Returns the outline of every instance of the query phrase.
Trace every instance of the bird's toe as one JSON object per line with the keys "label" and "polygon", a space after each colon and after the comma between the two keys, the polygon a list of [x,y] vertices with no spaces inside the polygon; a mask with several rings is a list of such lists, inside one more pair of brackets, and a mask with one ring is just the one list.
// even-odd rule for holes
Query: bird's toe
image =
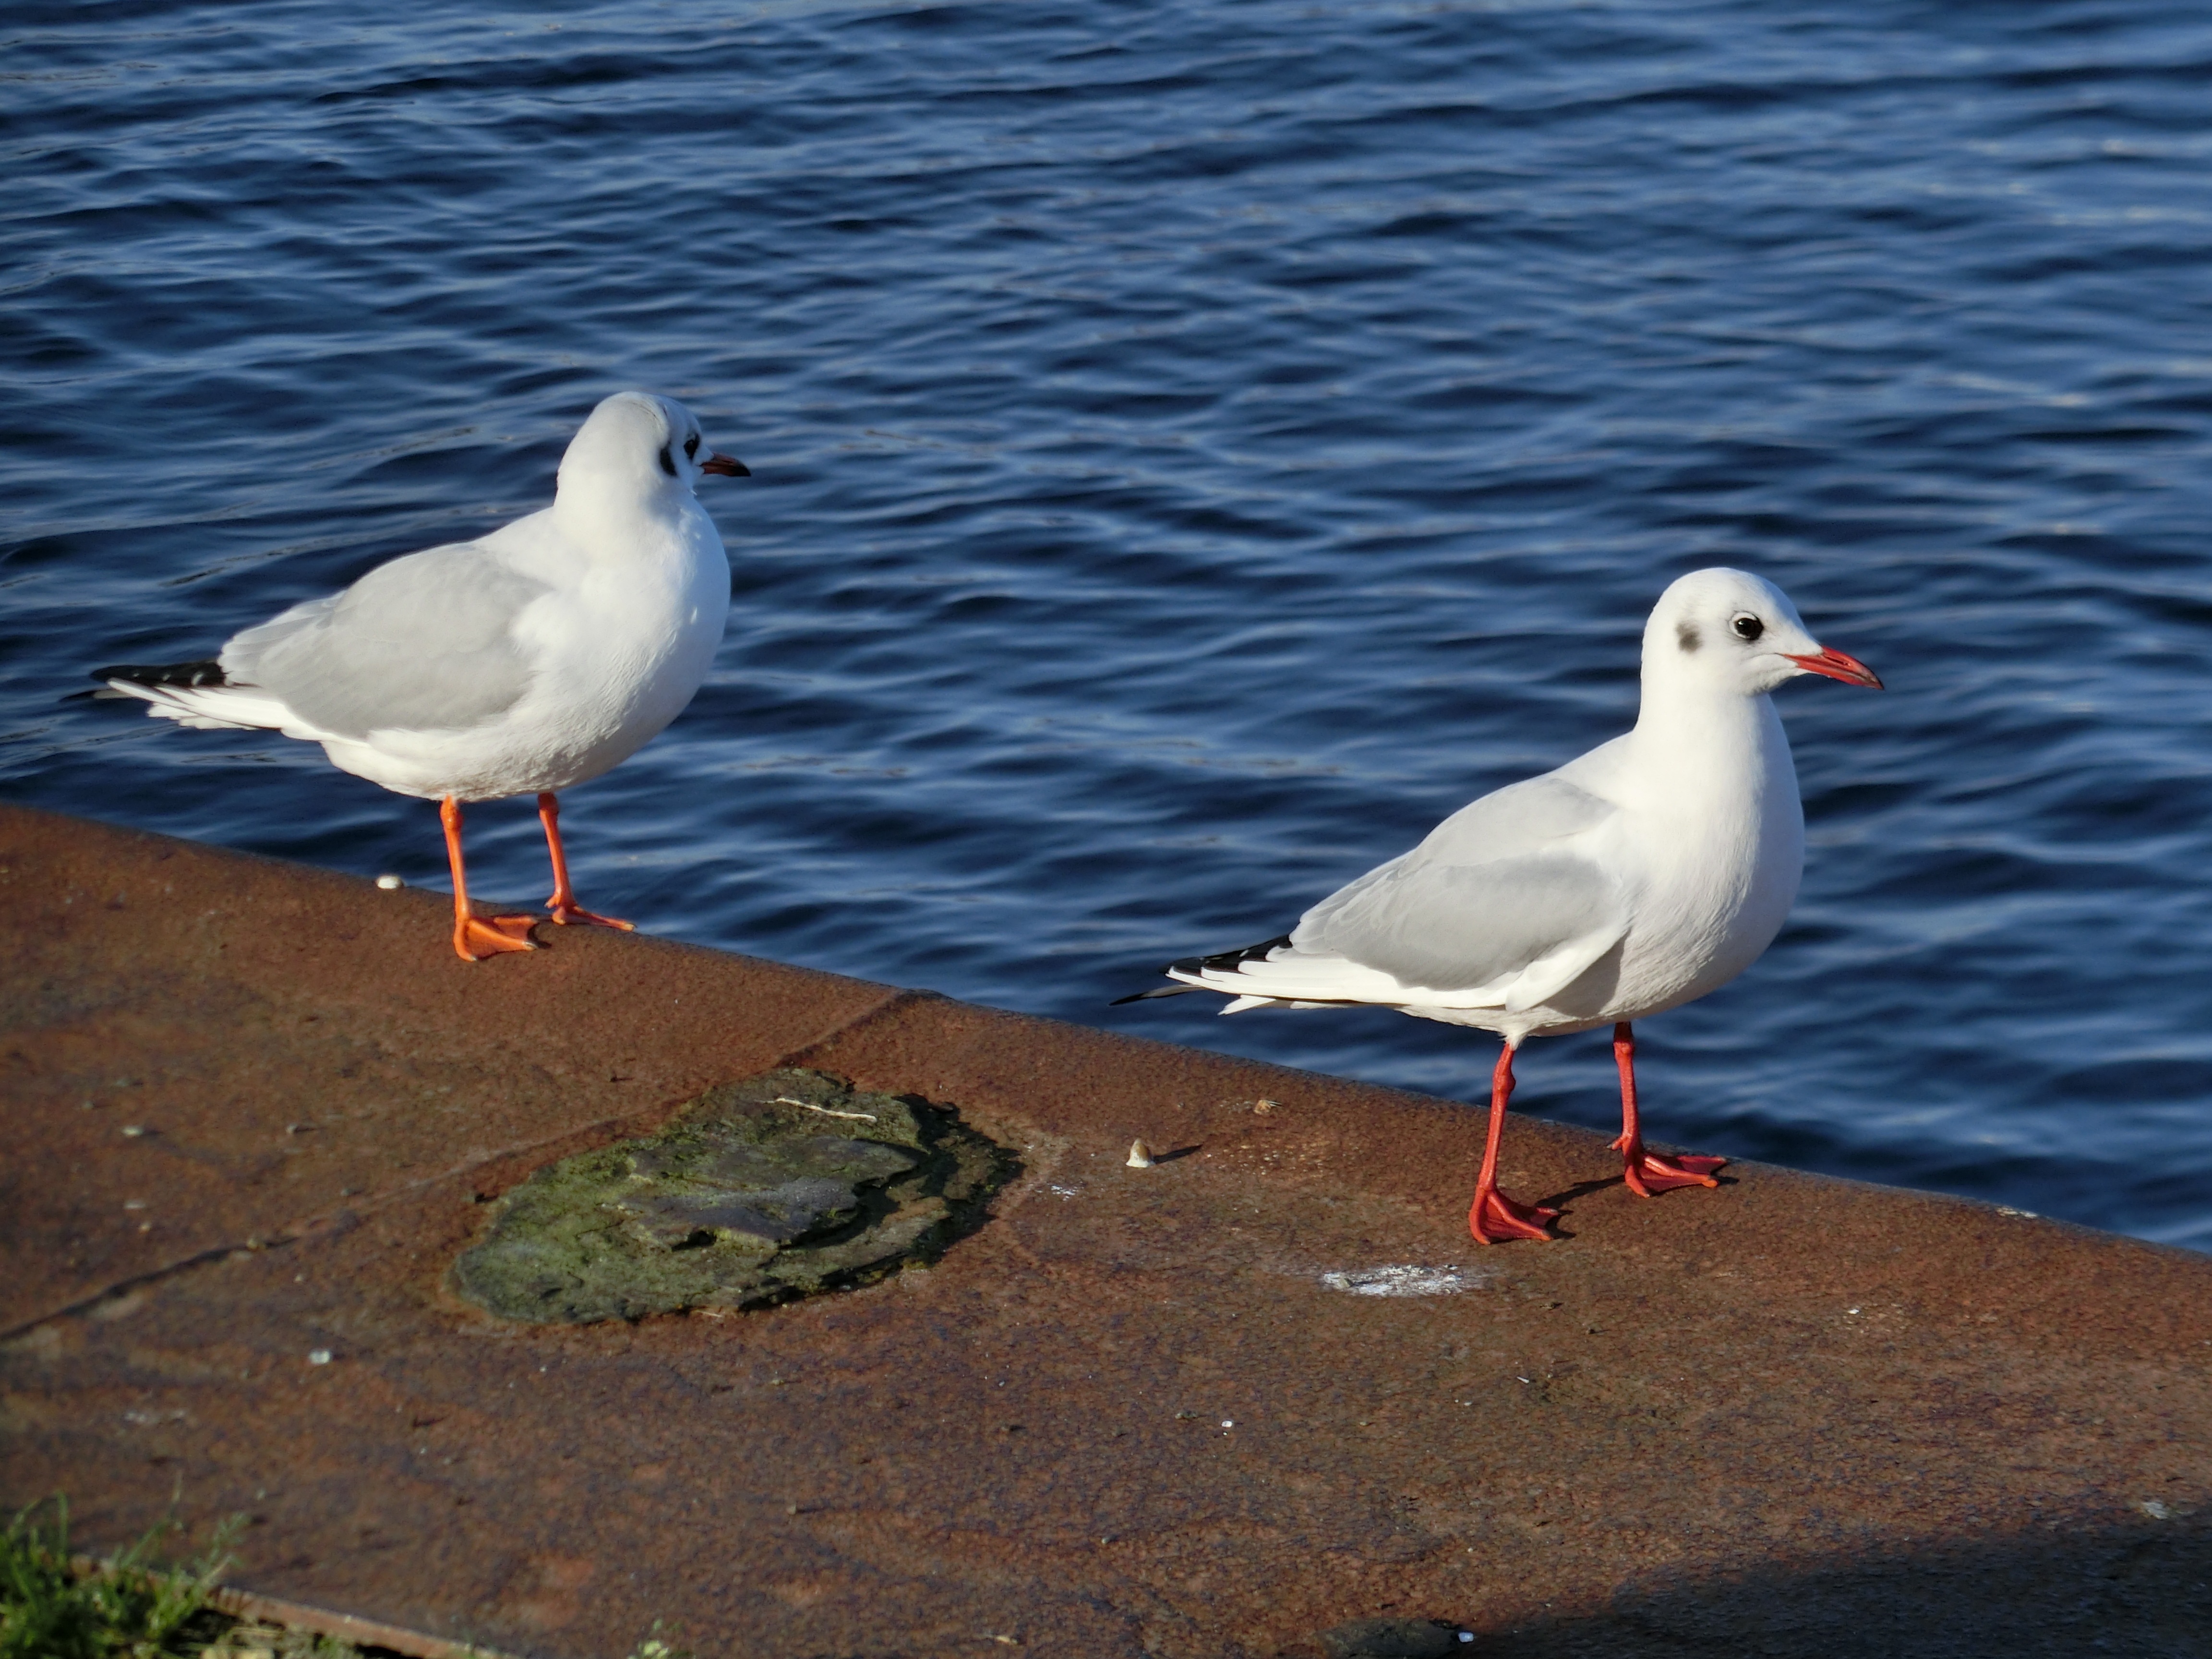
{"label": "bird's toe", "polygon": [[623,931],[635,931],[635,924],[628,921],[609,917],[591,912],[572,903],[549,902],[549,919],[558,926],[583,925],[601,927]]}
{"label": "bird's toe", "polygon": [[532,951],[539,948],[529,933],[537,919],[530,916],[510,915],[490,918],[467,917],[456,925],[453,939],[455,951],[465,961],[476,962],[500,953]]}
{"label": "bird's toe", "polygon": [[1468,1218],[1471,1235],[1479,1242],[1488,1245],[1516,1238],[1549,1242],[1553,1237],[1547,1224],[1561,1212],[1556,1209],[1516,1201],[1493,1189],[1478,1192]]}
{"label": "bird's toe", "polygon": [[1625,1183],[1639,1196],[1652,1197],[1660,1192],[1684,1187],[1717,1188],[1719,1184],[1714,1174],[1729,1162],[1724,1158],[1695,1155],[1668,1156],[1643,1152],[1626,1160],[1624,1171]]}

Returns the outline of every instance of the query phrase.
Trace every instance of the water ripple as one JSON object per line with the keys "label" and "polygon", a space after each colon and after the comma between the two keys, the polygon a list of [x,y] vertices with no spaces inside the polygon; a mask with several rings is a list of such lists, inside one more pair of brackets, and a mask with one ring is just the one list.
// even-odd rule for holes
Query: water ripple
{"label": "water ripple", "polygon": [[[709,498],[734,551],[735,623],[714,678],[677,728],[567,808],[586,890],[659,933],[1464,1097],[1488,1065],[1468,1036],[1379,1012],[1210,1019],[1189,1000],[1108,1015],[1166,957],[1261,938],[1477,792],[1565,759],[1632,717],[1636,631],[1653,594],[1680,569],[1730,561],[1781,580],[1823,635],[1879,665],[1889,695],[1787,690],[1813,843],[1804,899],[1774,951],[1737,984],[1644,1031],[1654,1128],[1710,1149],[1979,1195],[2156,1237],[2211,1245],[2212,764],[2205,752],[2212,380],[2203,87],[2212,21],[2145,0],[2065,0],[2033,8],[1358,3],[902,5],[781,0],[710,13],[605,3],[332,25],[326,8],[112,3],[10,14],[0,409],[0,762],[11,798],[362,872],[441,878],[428,811],[334,774],[298,746],[56,706],[89,663],[187,653],[405,550],[477,532],[543,501],[567,433],[605,391],[644,383],[684,396],[757,475]],[[1530,1109],[1602,1126],[1613,1109],[1602,1043],[1539,1045],[1522,1068]],[[544,878],[526,810],[471,814],[484,891],[534,896]]]}

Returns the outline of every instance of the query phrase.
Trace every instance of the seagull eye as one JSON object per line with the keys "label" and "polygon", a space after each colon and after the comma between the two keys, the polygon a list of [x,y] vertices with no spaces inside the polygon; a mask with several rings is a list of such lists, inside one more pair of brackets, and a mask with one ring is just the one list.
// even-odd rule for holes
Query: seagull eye
{"label": "seagull eye", "polygon": [[687,458],[696,459],[696,453],[700,441],[699,435],[696,433],[688,436],[684,447]]}
{"label": "seagull eye", "polygon": [[1756,616],[1739,615],[1731,623],[1732,630],[1739,639],[1747,642],[1755,641],[1761,637],[1764,630],[1764,624]]}

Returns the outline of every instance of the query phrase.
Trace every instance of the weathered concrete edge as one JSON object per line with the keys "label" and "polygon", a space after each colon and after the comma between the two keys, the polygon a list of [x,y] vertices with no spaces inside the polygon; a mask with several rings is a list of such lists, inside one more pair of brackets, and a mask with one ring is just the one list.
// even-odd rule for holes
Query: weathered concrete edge
{"label": "weathered concrete edge", "polygon": [[[1194,1070],[1273,1093],[1296,1091],[1308,1105],[1337,1109],[1349,1121],[1377,1112],[1448,1113],[1465,1118],[1469,1139],[1480,1133],[1486,1107],[1054,1018],[966,1003],[926,988],[906,988],[732,951],[643,935],[574,929],[561,947],[660,957],[662,977],[735,967],[829,1003],[857,997],[860,1006],[827,1021],[764,1066],[811,1066],[835,1072],[848,1066],[863,1086],[905,1091],[914,1086],[871,1070],[865,1056],[840,1053],[878,1031],[896,1039],[902,1022],[931,1011],[979,1030],[980,1043],[998,1053],[1048,1055],[1039,1072],[1059,1070],[1079,1050],[1106,1050],[1136,1071]],[[573,1124],[371,1193],[337,1210],[312,1213],[113,1280],[0,1328],[0,1340],[243,1250],[281,1246],[344,1226],[428,1188],[497,1167],[522,1172],[600,1140],[654,1129],[684,1103],[668,1099],[645,1112]],[[450,897],[430,889],[383,892],[365,878],[263,854],[0,802],[0,843],[17,817],[37,836],[85,828],[142,846],[151,860],[184,857],[248,869],[340,903],[389,912],[398,899],[431,930],[450,913]],[[2006,1218],[2011,1228],[2037,1229],[2071,1244],[2202,1264],[2203,1253],[1964,1196],[1800,1170],[1749,1159],[1731,1159],[1726,1176],[1913,1207]],[[1608,1137],[1600,1132],[1537,1116],[1516,1119],[1512,1139],[1581,1164],[1612,1162]],[[487,900],[475,907],[487,915],[499,908]],[[521,965],[495,962],[478,972]]]}
{"label": "weathered concrete edge", "polygon": [[[310,1632],[358,1644],[377,1647],[417,1659],[518,1659],[515,1656],[479,1644],[457,1643],[360,1616],[258,1594],[220,1584],[207,1595],[207,1606],[234,1618]],[[116,1571],[114,1559],[84,1554],[72,1554],[70,1569],[80,1579]]]}

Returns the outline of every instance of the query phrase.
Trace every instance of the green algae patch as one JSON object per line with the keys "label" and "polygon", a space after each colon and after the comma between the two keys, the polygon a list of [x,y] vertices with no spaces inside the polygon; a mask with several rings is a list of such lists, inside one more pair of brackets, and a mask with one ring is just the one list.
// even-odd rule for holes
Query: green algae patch
{"label": "green algae patch", "polygon": [[860,1092],[823,1073],[791,1068],[712,1089],[653,1136],[615,1144],[546,1166],[501,1198],[487,1236],[456,1260],[452,1279],[459,1295],[499,1316],[527,1323],[586,1323],[701,1309],[748,1309],[866,1283],[912,1263],[928,1261],[984,1220],[988,1198],[1019,1169],[1013,1153],[960,1123],[956,1112],[915,1097]]}

